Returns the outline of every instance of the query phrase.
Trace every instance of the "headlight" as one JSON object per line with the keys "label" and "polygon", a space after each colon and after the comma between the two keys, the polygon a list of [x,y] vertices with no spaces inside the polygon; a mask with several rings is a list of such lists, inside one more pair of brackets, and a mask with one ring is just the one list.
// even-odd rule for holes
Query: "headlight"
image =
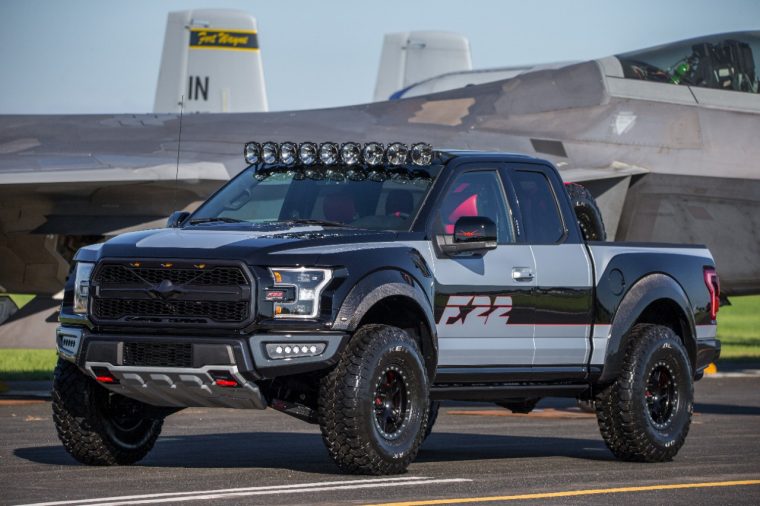
{"label": "headlight", "polygon": [[274,318],[315,318],[319,312],[319,300],[322,291],[332,278],[332,271],[328,269],[300,268],[271,268],[270,271],[275,281],[274,288],[266,291],[265,299],[274,303]]}
{"label": "headlight", "polygon": [[74,288],[73,312],[78,313],[87,313],[88,307],[89,290],[90,284],[90,279],[94,265],[93,263],[78,262],[76,266]]}

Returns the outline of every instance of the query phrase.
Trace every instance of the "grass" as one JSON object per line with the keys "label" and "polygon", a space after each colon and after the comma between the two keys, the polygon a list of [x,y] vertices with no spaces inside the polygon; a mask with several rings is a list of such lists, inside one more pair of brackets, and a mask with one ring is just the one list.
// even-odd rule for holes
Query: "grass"
{"label": "grass", "polygon": [[[722,344],[721,361],[727,360],[732,361],[751,360],[760,361],[760,296],[745,296],[731,298],[731,306],[725,306],[720,309],[718,316],[718,335]],[[55,350],[23,349],[0,349],[0,381],[37,380],[51,380],[53,372],[57,359]]]}
{"label": "grass", "polygon": [[718,336],[722,343],[721,360],[760,360],[760,296],[731,297],[731,306],[721,307],[718,316]]}
{"label": "grass", "polygon": [[57,360],[56,351],[51,349],[0,349],[0,381],[52,380],[53,373]]}

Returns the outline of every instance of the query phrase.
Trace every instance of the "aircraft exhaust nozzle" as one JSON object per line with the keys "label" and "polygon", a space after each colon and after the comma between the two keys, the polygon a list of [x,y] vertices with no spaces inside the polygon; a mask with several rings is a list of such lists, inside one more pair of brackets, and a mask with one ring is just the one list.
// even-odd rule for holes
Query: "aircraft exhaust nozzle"
{"label": "aircraft exhaust nozzle", "polygon": [[472,66],[469,42],[465,36],[449,32],[427,31],[415,31],[385,34],[374,97],[374,101],[388,100],[392,94],[420,81],[446,73],[471,70]]}
{"label": "aircraft exhaust nozzle", "polygon": [[168,14],[164,44],[153,112],[166,113],[179,112],[181,99],[184,95],[184,112],[238,113],[267,111],[268,107],[255,17],[243,11],[219,9],[174,11]]}

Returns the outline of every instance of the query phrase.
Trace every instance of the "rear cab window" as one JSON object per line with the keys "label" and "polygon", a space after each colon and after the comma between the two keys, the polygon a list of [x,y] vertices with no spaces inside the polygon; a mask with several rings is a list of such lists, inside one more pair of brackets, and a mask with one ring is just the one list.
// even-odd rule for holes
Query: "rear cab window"
{"label": "rear cab window", "polygon": [[550,179],[540,170],[520,169],[509,170],[509,177],[512,184],[519,209],[523,229],[530,244],[555,244],[560,242],[566,237],[567,232]]}

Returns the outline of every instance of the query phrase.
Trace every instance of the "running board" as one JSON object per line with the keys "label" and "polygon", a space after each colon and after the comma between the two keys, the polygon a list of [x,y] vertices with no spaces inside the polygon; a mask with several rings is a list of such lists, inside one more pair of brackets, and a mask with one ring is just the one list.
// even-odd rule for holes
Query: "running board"
{"label": "running board", "polygon": [[430,398],[434,400],[485,401],[490,402],[511,399],[519,399],[541,397],[576,397],[591,388],[588,383],[583,384],[542,384],[492,385],[440,385],[431,387]]}

